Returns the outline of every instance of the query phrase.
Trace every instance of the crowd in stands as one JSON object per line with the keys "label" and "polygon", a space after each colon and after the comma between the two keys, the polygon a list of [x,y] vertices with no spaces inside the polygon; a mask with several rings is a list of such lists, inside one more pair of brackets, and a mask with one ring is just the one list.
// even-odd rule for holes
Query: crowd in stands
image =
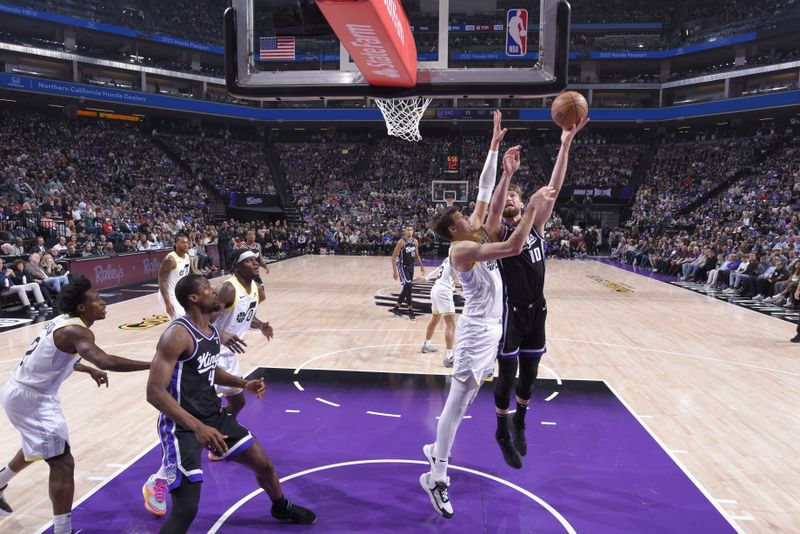
{"label": "crowd in stands", "polygon": [[[607,144],[603,138],[592,138],[587,136],[587,138],[574,141],[570,151],[570,185],[582,187],[613,187],[625,185],[629,183],[644,149],[644,145],[632,144]],[[558,153],[559,145],[550,145],[548,149],[554,162]]]}
{"label": "crowd in stands", "polygon": [[[800,274],[800,219],[797,209],[800,205],[800,147],[795,126],[772,136],[779,144],[777,149],[732,183],[718,196],[713,196],[697,207],[675,219],[682,229],[672,235],[653,225],[636,223],[620,237],[610,255],[621,261],[721,290],[729,294],[794,308],[798,305],[797,291]],[[696,158],[702,158],[705,152],[695,144]],[[751,144],[758,146],[760,140],[750,138]]]}

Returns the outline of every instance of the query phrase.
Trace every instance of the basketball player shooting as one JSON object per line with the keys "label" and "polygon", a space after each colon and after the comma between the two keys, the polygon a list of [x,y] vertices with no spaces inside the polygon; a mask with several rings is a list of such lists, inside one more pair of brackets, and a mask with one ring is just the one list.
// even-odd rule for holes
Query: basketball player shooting
{"label": "basketball player shooting", "polygon": [[223,408],[214,388],[215,384],[249,391],[261,398],[266,390],[263,379],[247,380],[230,374],[218,367],[220,340],[218,330],[211,322],[221,305],[209,281],[201,276],[191,274],[179,280],[175,291],[177,300],[186,311],[186,315],[174,321],[159,339],[147,386],[147,399],[159,412],[159,432],[163,453],[162,461],[172,497],[172,507],[167,520],[159,531],[163,534],[186,533],[197,514],[203,477],[201,454],[204,448],[227,461],[234,461],[250,469],[254,474],[258,484],[272,500],[271,515],[279,520],[305,524],[315,523],[317,517],[312,511],[292,503],[285,497],[273,464],[257,440]]}
{"label": "basketball player shooting", "polygon": [[[474,400],[483,381],[492,376],[498,343],[502,335],[503,291],[497,260],[519,254],[523,247],[536,215],[543,205],[554,200],[554,189],[545,186],[533,196],[519,225],[521,231],[502,242],[486,242],[484,228],[464,215],[454,206],[435,214],[429,226],[443,239],[452,241],[449,257],[453,268],[462,286],[465,299],[464,309],[456,331],[457,344],[451,384],[446,402],[438,422],[435,443],[423,445],[423,453],[432,468],[420,476],[420,484],[428,495],[435,510],[445,518],[453,517],[454,511],[448,495],[449,482],[447,468],[456,433],[468,407]],[[513,147],[504,154],[501,187],[506,188],[511,177],[520,165],[519,147]]]}
{"label": "basketball player shooting", "polygon": [[58,308],[65,313],[50,321],[35,340],[19,364],[15,368],[2,394],[2,403],[10,421],[22,436],[22,447],[8,464],[0,470],[0,511],[9,514],[13,511],[2,495],[10,480],[23,469],[38,460],[44,460],[50,468],[49,495],[52,503],[55,534],[71,534],[71,512],[74,493],[74,459],[71,454],[67,424],[62,411],[58,394],[59,386],[75,371],[88,373],[99,386],[108,384],[108,377],[105,372],[80,363],[82,358],[103,370],[129,372],[150,369],[150,363],[107,354],[95,344],[95,338],[90,329],[94,323],[106,317],[106,305],[98,292],[92,289],[90,281],[82,276],[77,276],[60,291]]}
{"label": "basketball player shooting", "polygon": [[[590,120],[585,116],[578,124],[562,131],[560,148],[548,187],[554,192],[554,196],[543,203],[536,213],[532,227],[522,227],[522,188],[502,181],[494,193],[486,225],[487,234],[492,242],[503,242],[523,231],[526,235],[523,248],[518,254],[502,258],[499,263],[506,294],[504,307],[502,343],[498,353],[499,376],[495,382],[495,401],[497,417],[496,439],[507,464],[517,469],[522,467],[521,457],[526,456],[525,419],[542,355],[546,352],[545,323],[547,308],[544,296],[545,255],[544,240],[544,225],[550,218],[567,171],[569,151],[573,139]],[[519,379],[516,385],[516,410],[510,431],[507,423],[511,393],[519,366]]]}

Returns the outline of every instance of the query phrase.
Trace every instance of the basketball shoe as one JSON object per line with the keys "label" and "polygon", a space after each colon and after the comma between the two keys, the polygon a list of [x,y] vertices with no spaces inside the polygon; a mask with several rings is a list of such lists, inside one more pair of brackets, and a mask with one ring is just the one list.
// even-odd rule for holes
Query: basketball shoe
{"label": "basketball shoe", "polygon": [[424,353],[438,352],[438,349],[427,341],[425,342],[424,342],[421,348],[421,352]]}
{"label": "basketball shoe", "polygon": [[0,489],[0,516],[6,516],[10,515],[13,511],[9,504],[5,500],[3,494],[8,485],[7,484]]}
{"label": "basketball shoe", "polygon": [[448,493],[449,483],[449,477],[444,481],[433,482],[433,473],[429,472],[425,472],[420,477],[420,484],[428,495],[434,508],[439,514],[448,519],[453,517],[454,513],[452,505],[450,502]]}
{"label": "basketball shoe", "polygon": [[314,512],[306,508],[294,504],[284,497],[285,501],[284,505],[274,503],[271,508],[271,513],[272,517],[279,520],[301,524],[312,524],[316,522],[317,518]]}
{"label": "basketball shoe", "polygon": [[142,491],[144,499],[144,506],[147,511],[157,516],[164,516],[167,511],[166,495],[168,490],[168,485],[166,479],[158,478],[154,474],[149,477],[146,483],[142,486]]}
{"label": "basketball shoe", "polygon": [[452,368],[454,364],[454,356],[452,351],[451,350],[447,350],[443,359],[443,363],[444,367],[448,368]]}
{"label": "basketball shoe", "polygon": [[514,447],[510,435],[506,434],[504,436],[496,435],[496,440],[501,450],[505,462],[511,467],[517,469],[521,469],[522,465],[522,462],[520,454]]}

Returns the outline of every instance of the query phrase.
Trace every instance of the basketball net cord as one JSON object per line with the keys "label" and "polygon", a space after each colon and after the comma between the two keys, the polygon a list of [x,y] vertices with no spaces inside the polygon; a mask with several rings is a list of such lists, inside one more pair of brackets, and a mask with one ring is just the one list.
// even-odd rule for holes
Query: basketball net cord
{"label": "basketball net cord", "polygon": [[421,135],[419,129],[419,125],[424,112],[433,99],[424,97],[412,97],[410,98],[388,99],[375,98],[375,102],[381,111],[386,123],[388,135],[399,137],[410,142],[416,142],[421,140]]}

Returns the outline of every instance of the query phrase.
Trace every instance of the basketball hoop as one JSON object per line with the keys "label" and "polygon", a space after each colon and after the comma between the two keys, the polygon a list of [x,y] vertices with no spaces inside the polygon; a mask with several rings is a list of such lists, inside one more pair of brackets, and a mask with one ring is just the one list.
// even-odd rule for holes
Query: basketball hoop
{"label": "basketball hoop", "polygon": [[422,97],[410,97],[412,98],[389,99],[376,98],[375,100],[377,105],[381,111],[386,123],[388,135],[396,136],[411,142],[416,142],[421,140],[421,136],[419,130],[419,125],[424,112],[433,99]]}
{"label": "basketball hoop", "polygon": [[446,207],[448,208],[453,206],[455,201],[455,194],[449,193],[451,192],[447,192],[444,196],[444,202]]}

